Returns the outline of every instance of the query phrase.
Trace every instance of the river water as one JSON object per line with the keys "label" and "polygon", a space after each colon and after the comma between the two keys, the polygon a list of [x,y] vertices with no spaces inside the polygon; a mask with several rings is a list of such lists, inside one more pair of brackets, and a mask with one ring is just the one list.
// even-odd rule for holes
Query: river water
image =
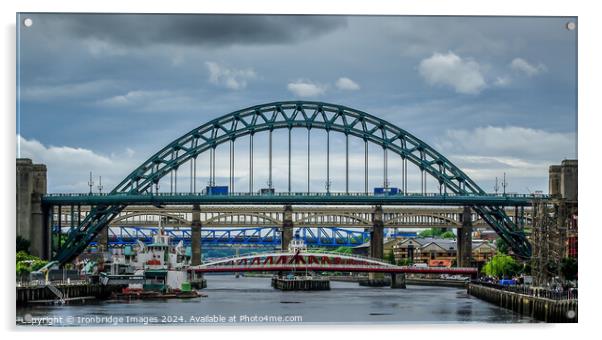
{"label": "river water", "polygon": [[401,289],[361,287],[356,283],[331,281],[331,291],[283,292],[270,288],[270,278],[248,277],[235,278],[229,275],[207,275],[208,288],[203,290],[207,297],[184,300],[177,299],[154,301],[150,300],[129,302],[117,301],[102,301],[77,305],[27,307],[17,309],[17,321],[22,320],[48,326],[126,326],[155,325],[273,324],[288,323],[293,324],[350,323],[475,323],[479,322],[508,323],[537,322],[531,318],[525,317],[468,295],[465,289],[408,285],[407,289]]}

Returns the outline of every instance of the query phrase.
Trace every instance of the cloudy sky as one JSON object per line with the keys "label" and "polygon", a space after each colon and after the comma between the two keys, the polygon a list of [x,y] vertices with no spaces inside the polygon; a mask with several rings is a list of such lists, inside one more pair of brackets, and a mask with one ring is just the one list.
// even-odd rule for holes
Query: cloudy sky
{"label": "cloudy sky", "polygon": [[[566,158],[577,158],[576,57],[577,32],[566,29],[566,23],[575,18],[441,17],[248,16],[190,15],[109,15],[21,14],[20,21],[31,17],[32,27],[19,26],[17,154],[48,165],[50,192],[86,192],[89,170],[103,177],[104,190],[110,190],[135,167],[172,140],[211,119],[248,106],[280,100],[313,100],[341,104],[371,113],[401,127],[430,144],[466,172],[486,191],[493,191],[494,179],[506,173],[509,192],[547,191],[547,168]],[[325,134],[318,131],[312,134],[312,190],[324,190]],[[306,190],[305,131],[294,131],[293,191]],[[256,137],[255,190],[267,181],[265,137]],[[277,142],[274,165],[276,189],[286,190],[286,144]],[[333,137],[333,190],[344,190],[344,177],[336,176],[344,167],[341,138]],[[376,147],[370,149],[370,186],[382,186],[382,152]],[[352,189],[363,189],[363,160],[361,152],[351,153]],[[236,161],[236,187],[247,189],[247,154]],[[397,158],[388,160],[391,185],[399,187],[401,162]],[[227,184],[228,160],[218,152],[218,184]],[[199,184],[205,185],[209,167],[201,156]],[[246,151],[245,141],[241,141],[236,154]],[[361,150],[362,143],[352,141],[353,151]],[[275,139],[285,141],[285,132],[275,133]],[[418,181],[409,187],[419,189]]]}

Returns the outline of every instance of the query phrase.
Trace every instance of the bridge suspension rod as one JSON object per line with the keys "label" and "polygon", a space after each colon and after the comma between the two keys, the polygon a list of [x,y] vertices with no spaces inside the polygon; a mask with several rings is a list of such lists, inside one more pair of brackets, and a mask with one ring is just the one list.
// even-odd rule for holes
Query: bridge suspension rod
{"label": "bridge suspension rod", "polygon": [[174,193],[177,193],[177,182],[178,170],[176,167],[174,170]]}
{"label": "bridge suspension rod", "polygon": [[346,142],[346,164],[345,168],[346,168],[345,174],[346,182],[346,192],[348,195],[349,191],[349,137],[347,133],[345,134]]}
{"label": "bridge suspension rod", "polygon": [[234,192],[234,167],[235,163],[234,152],[235,152],[234,147],[234,141],[232,140],[230,140],[230,187],[229,191]]}
{"label": "bridge suspension rod", "polygon": [[424,195],[426,192],[426,173],[423,168],[422,170],[421,168],[421,193]]}
{"label": "bridge suspension rod", "polygon": [[310,181],[311,183],[310,174],[310,165],[311,155],[310,157],[311,151],[311,129],[308,129],[307,138],[307,189],[308,195],[310,192]]}
{"label": "bridge suspension rod", "polygon": [[191,158],[190,163],[190,193],[193,193],[193,161]]}
{"label": "bridge suspension rod", "polygon": [[328,129],[327,131],[327,171],[326,188],[326,192],[329,193],[330,191],[331,182],[330,181],[330,134]]}
{"label": "bridge suspension rod", "polygon": [[291,134],[292,128],[289,128],[288,131],[288,191],[290,194],[291,190]]}
{"label": "bridge suspension rod", "polygon": [[388,188],[389,184],[388,179],[388,165],[387,148],[383,148],[383,186],[384,188]]}
{"label": "bridge suspension rod", "polygon": [[407,195],[407,160],[406,158],[402,156],[402,190],[405,196],[406,193]]}
{"label": "bridge suspension rod", "polygon": [[364,162],[365,167],[364,170],[365,188],[365,192],[367,195],[369,191],[368,188],[368,141],[366,140],[364,140],[365,148],[365,153],[364,158],[365,158]]}
{"label": "bridge suspension rod", "polygon": [[273,166],[272,159],[273,158],[272,151],[272,136],[273,132],[270,128],[269,133],[269,169],[268,188],[270,188],[271,189],[273,184],[272,179],[272,164]]}
{"label": "bridge suspension rod", "polygon": [[210,153],[210,186],[215,186],[215,170],[216,166],[215,157],[215,146],[211,148]]}
{"label": "bridge suspension rod", "polygon": [[249,148],[249,193],[253,193],[253,133],[251,133],[249,139],[250,137]]}
{"label": "bridge suspension rod", "polygon": [[[170,193],[173,194],[174,192],[174,188],[173,183],[174,177],[173,179],[174,172],[172,171],[170,171]],[[174,159],[174,154],[171,155],[172,163]]]}

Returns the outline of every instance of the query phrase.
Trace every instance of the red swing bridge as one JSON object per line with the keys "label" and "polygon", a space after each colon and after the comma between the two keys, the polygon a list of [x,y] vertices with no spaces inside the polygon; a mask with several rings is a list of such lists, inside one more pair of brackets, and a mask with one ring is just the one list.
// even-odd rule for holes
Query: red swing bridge
{"label": "red swing bridge", "polygon": [[187,270],[198,274],[207,273],[232,272],[300,272],[310,271],[319,272],[350,272],[404,274],[442,274],[461,275],[475,277],[478,272],[476,268],[446,267],[430,267],[400,266],[388,263],[378,259],[356,255],[327,252],[314,252],[310,250],[302,252],[280,251],[264,253],[257,253],[218,259],[196,266],[191,267]]}

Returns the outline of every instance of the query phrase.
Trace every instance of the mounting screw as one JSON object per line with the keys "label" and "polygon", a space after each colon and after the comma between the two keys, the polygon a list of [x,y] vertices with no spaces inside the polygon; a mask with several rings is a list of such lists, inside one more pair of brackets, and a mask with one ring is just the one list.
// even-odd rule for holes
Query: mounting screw
{"label": "mounting screw", "polygon": [[574,30],[576,27],[576,23],[571,21],[566,24],[566,29],[569,30]]}

